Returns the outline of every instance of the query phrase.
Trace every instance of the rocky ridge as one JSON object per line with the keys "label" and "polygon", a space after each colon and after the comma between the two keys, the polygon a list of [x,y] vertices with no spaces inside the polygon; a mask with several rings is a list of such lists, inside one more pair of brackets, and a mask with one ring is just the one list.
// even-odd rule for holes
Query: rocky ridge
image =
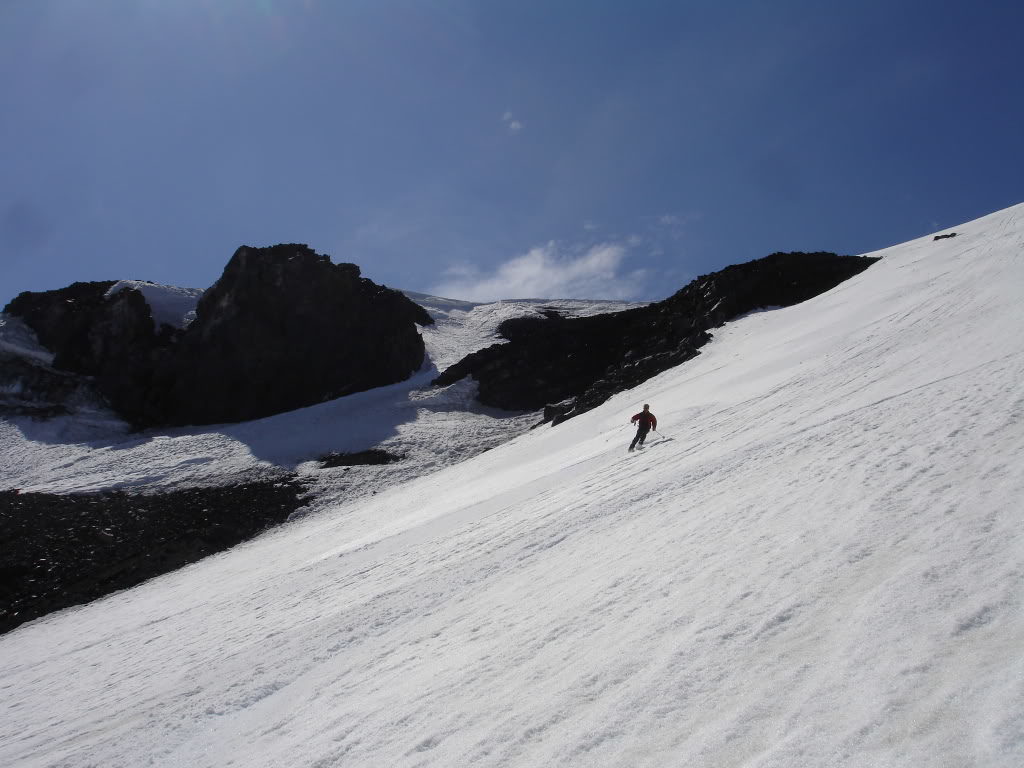
{"label": "rocky ridge", "polygon": [[495,344],[470,355],[441,373],[432,383],[444,387],[470,375],[479,383],[479,400],[486,405],[512,410],[545,410],[544,419],[556,423],[596,407],[611,397],[699,354],[699,348],[711,339],[710,330],[755,309],[790,306],[822,293],[869,267],[876,259],[823,252],[775,254],[697,278],[668,299],[646,306],[612,314],[568,319],[553,311],[545,315],[512,319],[503,323],[499,330],[508,343]]}

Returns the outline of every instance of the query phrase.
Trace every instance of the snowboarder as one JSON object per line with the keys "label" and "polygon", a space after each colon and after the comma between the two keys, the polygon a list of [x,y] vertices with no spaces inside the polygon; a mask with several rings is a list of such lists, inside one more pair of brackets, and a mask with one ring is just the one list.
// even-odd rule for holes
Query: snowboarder
{"label": "snowboarder", "polygon": [[643,409],[640,413],[635,414],[631,419],[631,424],[635,423],[639,426],[637,432],[628,450],[633,452],[637,444],[641,449],[648,432],[653,428],[656,432],[657,420],[655,416],[649,409],[649,404],[644,404]]}

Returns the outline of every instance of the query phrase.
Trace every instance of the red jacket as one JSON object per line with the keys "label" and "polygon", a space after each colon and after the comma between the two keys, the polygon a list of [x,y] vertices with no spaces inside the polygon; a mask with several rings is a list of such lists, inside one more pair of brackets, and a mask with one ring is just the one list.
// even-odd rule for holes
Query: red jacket
{"label": "red jacket", "polygon": [[642,411],[631,418],[631,423],[639,422],[639,427],[649,429],[653,428],[656,429],[657,424],[657,420],[653,413],[649,411]]}

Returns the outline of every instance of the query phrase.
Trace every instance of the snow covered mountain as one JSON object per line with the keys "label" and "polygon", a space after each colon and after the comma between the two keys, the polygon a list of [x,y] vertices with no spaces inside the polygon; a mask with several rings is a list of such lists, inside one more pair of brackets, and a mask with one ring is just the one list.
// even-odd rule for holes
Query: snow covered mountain
{"label": "snow covered mountain", "polygon": [[[537,422],[537,415],[512,413],[474,404],[471,381],[438,390],[428,385],[439,371],[479,348],[501,341],[495,330],[502,321],[552,308],[569,316],[584,316],[619,311],[636,305],[611,301],[556,300],[524,300],[474,304],[409,292],[409,296],[426,308],[436,323],[421,329],[429,358],[421,371],[409,380],[291,412],[239,424],[178,428],[134,433],[110,411],[95,410],[86,417],[60,417],[44,421],[12,418],[0,421],[0,474],[6,486],[28,491],[67,493],[115,488],[149,490],[224,483],[280,470],[294,471],[311,486],[315,507],[330,505],[334,492],[351,499],[457,462],[508,440]],[[400,464],[348,468],[325,473],[315,459],[329,452],[353,452],[377,447],[406,457]],[[6,327],[0,326],[0,342],[44,358],[46,350],[32,345],[22,324],[8,317]]]}
{"label": "snow covered mountain", "polygon": [[[150,765],[157,766],[513,765],[1016,766],[1024,762],[1024,551],[1020,501],[1024,496],[1024,338],[1019,293],[1024,281],[1024,204],[956,228],[956,238],[922,239],[881,251],[882,261],[824,295],[787,309],[754,314],[720,329],[698,358],[553,429],[527,430],[526,419],[465,407],[472,385],[426,390],[427,377],[247,424],[156,433],[126,440],[98,424],[69,445],[66,431],[83,426],[0,421],[1,471],[21,487],[60,491],[104,487],[113,482],[158,487],[271,464],[315,475],[320,501],[305,515],[251,542],[121,593],[32,622],[0,638],[0,764],[26,766]],[[432,358],[441,361],[485,340],[502,305],[429,306],[440,323],[423,331]],[[382,467],[315,470],[306,461],[324,447],[339,447],[393,442],[416,459]],[[629,416],[649,402],[663,432],[642,453],[626,454]]]}

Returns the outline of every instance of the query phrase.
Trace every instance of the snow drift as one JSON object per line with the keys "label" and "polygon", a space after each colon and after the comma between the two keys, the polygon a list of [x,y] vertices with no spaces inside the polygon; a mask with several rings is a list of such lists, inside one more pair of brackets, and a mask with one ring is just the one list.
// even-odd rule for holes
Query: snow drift
{"label": "snow drift", "polygon": [[[554,429],[536,430],[451,467],[321,511],[219,556],[86,606],[41,619],[0,638],[0,674],[5,710],[0,732],[0,763],[23,766],[108,765],[198,766],[479,765],[1018,766],[1024,759],[1024,558],[1019,502],[1024,492],[1024,350],[1018,287],[1024,284],[1024,205],[957,227],[958,237],[935,242],[929,237],[882,251],[882,262],[826,294],[789,309],[754,314],[721,329],[697,359]],[[643,452],[627,456],[628,416],[649,401],[664,433]]]}

